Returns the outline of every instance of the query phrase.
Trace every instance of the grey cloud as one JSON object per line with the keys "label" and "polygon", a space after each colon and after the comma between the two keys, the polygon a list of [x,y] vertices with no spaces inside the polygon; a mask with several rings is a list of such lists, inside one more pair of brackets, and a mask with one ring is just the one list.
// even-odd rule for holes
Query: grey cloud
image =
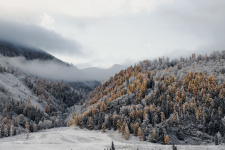
{"label": "grey cloud", "polygon": [[19,44],[31,47],[39,48],[47,51],[51,53],[52,52],[66,54],[81,54],[81,45],[75,41],[64,37],[61,35],[53,31],[49,30],[46,29],[36,25],[31,25],[23,24],[15,22],[9,22],[4,20],[0,20],[0,39],[3,40],[14,42]]}

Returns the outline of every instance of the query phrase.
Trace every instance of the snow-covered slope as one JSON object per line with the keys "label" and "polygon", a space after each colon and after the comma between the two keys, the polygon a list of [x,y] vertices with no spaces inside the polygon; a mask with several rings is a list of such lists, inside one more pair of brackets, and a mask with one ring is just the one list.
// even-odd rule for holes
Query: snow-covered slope
{"label": "snow-covered slope", "polygon": [[[112,140],[114,143],[116,150],[127,150],[131,149],[148,150],[172,150],[172,146],[170,145],[167,146],[163,145],[148,143],[150,142],[139,141],[134,137],[127,141],[117,132],[113,131],[108,131],[105,133],[98,131],[92,131],[85,129],[80,129],[76,127],[72,127],[66,128],[56,128],[42,131],[34,133],[30,133],[28,140],[25,134],[17,135],[17,136],[0,139],[0,150],[15,150],[13,149],[20,150],[58,150],[102,150],[110,148]],[[178,150],[225,150],[225,145],[213,146],[215,145],[202,145],[198,146],[188,145],[186,146],[177,146]]]}
{"label": "snow-covered slope", "polygon": [[62,81],[57,81],[47,80],[41,79],[30,74],[24,71],[17,67],[18,65],[16,61],[11,61],[14,59],[5,57],[0,54],[0,138],[8,137],[10,134],[14,135],[19,134],[24,132],[25,126],[27,124],[29,124],[30,132],[44,128],[50,128],[62,126],[66,126],[64,121],[67,117],[67,108],[74,105],[75,103],[79,103],[82,98],[84,94],[74,89],[68,84]]}
{"label": "snow-covered slope", "polygon": [[[38,101],[38,97],[31,93],[31,91],[26,85],[24,79],[25,81],[25,75],[15,75],[10,73],[4,72],[6,73],[0,73],[0,86],[4,88],[10,95],[11,98],[15,100],[23,101],[27,101],[28,96],[30,100],[30,101],[33,106],[37,106],[40,110],[43,110],[44,109],[44,105],[41,105],[41,104],[36,101]],[[1,96],[0,97],[5,97],[3,96],[5,95]]]}

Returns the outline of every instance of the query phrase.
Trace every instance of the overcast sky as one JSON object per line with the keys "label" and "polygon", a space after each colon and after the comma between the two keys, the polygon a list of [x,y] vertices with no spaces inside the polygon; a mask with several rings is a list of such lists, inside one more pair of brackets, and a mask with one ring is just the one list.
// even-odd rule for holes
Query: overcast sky
{"label": "overcast sky", "polygon": [[12,0],[0,0],[0,39],[8,40],[29,46],[43,49],[66,62],[72,63],[79,68],[92,67],[107,67],[116,64],[131,64],[146,59],[153,59],[158,57],[167,56],[171,58],[183,56],[187,56],[192,53],[203,54],[216,50],[225,50],[225,0],[62,0],[22,0],[18,1]]}

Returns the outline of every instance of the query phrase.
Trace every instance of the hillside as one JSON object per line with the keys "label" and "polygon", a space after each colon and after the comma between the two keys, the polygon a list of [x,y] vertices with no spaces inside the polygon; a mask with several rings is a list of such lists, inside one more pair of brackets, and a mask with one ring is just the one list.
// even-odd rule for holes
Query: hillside
{"label": "hillside", "polygon": [[31,132],[35,132],[42,129],[46,129],[55,127],[66,126],[66,122],[65,121],[66,117],[69,113],[67,109],[75,104],[79,104],[82,99],[86,94],[72,88],[69,84],[62,81],[45,80],[23,72],[1,59],[0,62],[0,138],[20,134],[28,130]]}
{"label": "hillside", "polygon": [[177,144],[198,144],[220,143],[224,143],[225,125],[225,74],[224,64],[225,62],[225,51],[214,52],[208,56],[204,55],[197,56],[194,54],[190,57],[171,60],[163,58],[151,61],[147,60],[140,62],[139,64],[121,71],[107,81],[97,87],[89,96],[86,100],[86,104],[82,108],[82,113],[74,112],[73,116],[74,124],[84,128],[106,131],[106,129],[113,130],[119,130],[125,139],[130,139],[130,133],[142,140],[155,143],[168,144],[174,143]]}
{"label": "hillside", "polygon": [[26,60],[33,60],[37,59],[45,61],[49,60],[53,60],[57,62],[63,63],[65,63],[60,60],[56,58],[50,54],[42,50],[37,49],[19,45],[15,43],[13,43],[6,41],[0,41],[0,54],[4,55],[2,56],[13,57],[25,57]]}
{"label": "hillside", "polygon": [[[145,60],[120,72],[101,84],[99,81],[81,81],[65,82],[61,80],[56,80],[41,78],[23,70],[16,65],[17,61],[13,61],[4,56],[0,55],[0,137],[6,137],[28,132],[36,132],[43,129],[73,125],[92,130],[100,130],[115,133],[116,129],[126,141],[133,138],[153,143],[166,144],[173,143],[183,145],[192,144],[199,145],[204,144],[225,143],[224,137],[225,135],[225,71],[224,67],[225,59],[225,51],[214,52],[208,56],[197,56],[194,54],[190,57],[171,60],[163,57],[153,61]],[[35,58],[35,60],[23,60],[22,65],[29,64],[39,58]],[[92,68],[87,70],[89,76],[93,70],[102,70],[104,69]],[[115,66],[118,68],[125,66]]]}
{"label": "hillside", "polygon": [[[62,80],[57,80],[51,76],[47,77],[44,72],[48,71],[57,76],[61,73],[63,78],[69,69],[74,69],[73,74],[69,73],[71,77],[81,73],[76,67],[70,66],[51,55],[43,51],[29,48],[25,48],[8,42],[0,42],[0,138],[17,135],[25,132],[29,130],[29,132],[36,132],[43,129],[66,126],[67,124],[67,118],[70,112],[70,107],[83,104],[85,96],[102,82],[96,81],[75,81],[77,80],[64,81],[60,78]],[[52,68],[55,68],[56,72],[52,71]],[[44,67],[44,71],[39,69]],[[65,70],[59,70],[63,68]],[[90,69],[86,69],[87,72]],[[30,71],[34,69],[34,72]]]}
{"label": "hillside", "polygon": [[102,83],[99,81],[75,81],[73,82],[69,82],[70,86],[79,91],[80,90],[84,92],[86,94],[87,94],[92,91],[99,85]]}

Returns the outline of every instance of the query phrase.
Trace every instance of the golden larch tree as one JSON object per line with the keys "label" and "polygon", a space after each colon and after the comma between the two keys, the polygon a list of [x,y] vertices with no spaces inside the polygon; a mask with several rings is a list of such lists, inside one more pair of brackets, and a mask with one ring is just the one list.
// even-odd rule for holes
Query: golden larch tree
{"label": "golden larch tree", "polygon": [[137,135],[139,138],[139,140],[143,140],[143,137],[141,128],[139,126]]}
{"label": "golden larch tree", "polygon": [[127,141],[130,137],[130,133],[127,123],[126,122],[125,130],[124,137]]}
{"label": "golden larch tree", "polygon": [[165,144],[168,145],[170,144],[170,140],[168,135],[166,135],[164,139]]}

